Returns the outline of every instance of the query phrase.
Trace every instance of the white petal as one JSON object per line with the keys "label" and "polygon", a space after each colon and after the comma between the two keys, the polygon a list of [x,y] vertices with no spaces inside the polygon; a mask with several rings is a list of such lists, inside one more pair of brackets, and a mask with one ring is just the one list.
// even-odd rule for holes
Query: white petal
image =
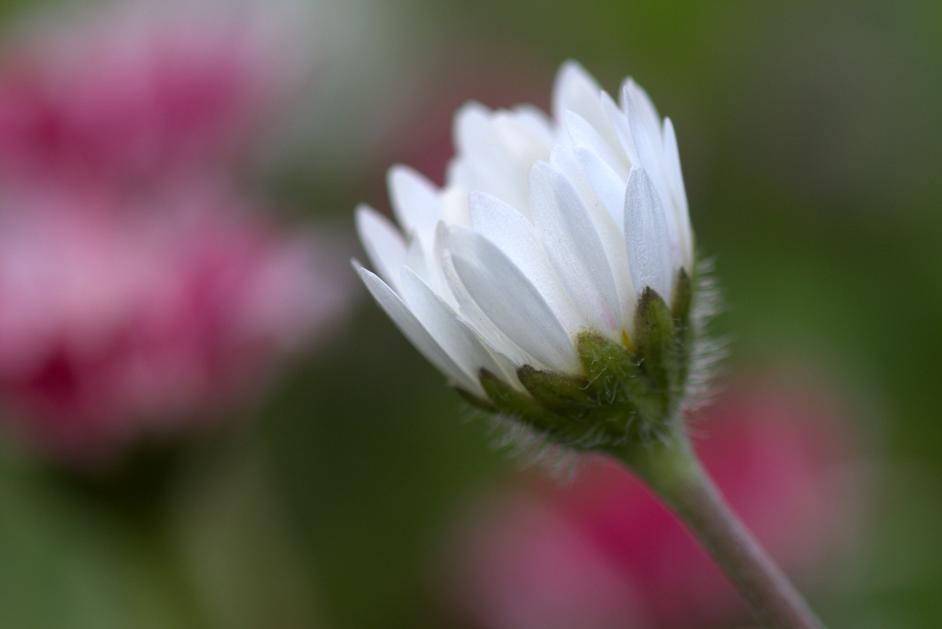
{"label": "white petal", "polygon": [[670,118],[665,118],[663,127],[664,162],[672,190],[680,207],[687,213],[688,207],[677,141],[674,128]]}
{"label": "white petal", "polygon": [[613,150],[611,139],[604,139],[599,131],[581,116],[572,111],[568,111],[563,114],[563,126],[574,147],[585,149],[594,154],[621,177],[627,177],[630,165],[624,153]]}
{"label": "white petal", "polygon": [[412,169],[398,164],[390,169],[388,175],[388,184],[393,210],[400,224],[406,232],[420,232],[430,230],[439,216],[439,202],[438,193],[434,185],[421,175]]}
{"label": "white petal", "polygon": [[517,364],[526,364],[524,363],[516,363],[507,356],[494,350],[491,350],[494,359],[501,371],[500,375],[503,381],[521,391],[526,391],[526,389],[522,384],[519,379],[517,371]]}
{"label": "white petal", "polygon": [[474,185],[474,177],[467,159],[460,154],[456,154],[448,163],[446,169],[446,189],[462,188],[466,189]]}
{"label": "white petal", "polygon": [[449,173],[449,184],[458,184],[468,190],[481,190],[494,195],[512,204],[522,206],[525,201],[525,180],[521,182],[520,167],[512,156],[495,122],[495,114],[480,104],[470,103],[461,108],[456,116],[455,127],[455,140],[458,156]]}
{"label": "white petal", "polygon": [[479,233],[499,247],[529,277],[536,272],[536,268],[529,268],[543,253],[529,222],[518,209],[491,195],[483,192],[473,192],[468,195],[469,202],[470,224],[473,230]]}
{"label": "white petal", "polygon": [[373,265],[381,277],[393,286],[397,286],[399,275],[399,267],[407,261],[407,250],[406,245],[401,235],[387,219],[369,206],[361,205],[356,209],[356,226],[361,241]]}
{"label": "white petal", "polygon": [[672,269],[669,238],[664,217],[664,209],[648,174],[642,169],[633,169],[629,177],[626,196],[625,219],[625,233],[629,264],[634,285],[639,294],[647,287],[651,287],[666,301],[671,300]]}
{"label": "white petal", "polygon": [[510,156],[522,166],[526,166],[538,159],[543,159],[549,152],[553,139],[552,132],[547,122],[534,110],[520,109],[513,111],[498,111],[494,117],[494,124],[503,145]]}
{"label": "white petal", "polygon": [[601,114],[598,98],[600,87],[593,77],[577,62],[570,60],[564,63],[558,72],[553,92],[553,114],[557,121],[562,121],[566,111],[574,111],[584,118],[591,124],[600,122],[599,114]]}
{"label": "white petal", "polygon": [[623,83],[620,94],[621,106],[626,115],[630,116],[630,109],[634,108],[641,117],[647,127],[652,128],[658,128],[660,118],[651,98],[642,87],[629,78]]}
{"label": "white petal", "polygon": [[635,166],[637,161],[637,156],[635,152],[634,143],[631,137],[630,127],[626,116],[622,110],[616,105],[609,94],[603,91],[601,95],[601,104],[607,118],[615,132],[624,153],[627,159],[629,166]]}
{"label": "white petal", "polygon": [[[630,321],[635,310],[636,298],[629,270],[624,234],[624,210],[625,182],[619,180],[600,160],[592,159],[586,151],[575,152],[563,145],[558,145],[553,152],[550,163],[571,182],[584,202],[604,248],[620,297],[622,317],[625,321]],[[608,198],[605,204],[600,200],[604,194]],[[617,207],[605,207],[609,203],[617,203]]]}
{"label": "white petal", "polygon": [[664,163],[664,152],[661,134],[661,126],[657,118],[657,113],[646,94],[640,87],[629,81],[625,87],[623,96],[632,136],[636,146],[639,160],[638,166],[646,171],[665,209],[665,219],[671,244],[672,258],[679,260],[680,253],[682,249],[681,238],[681,229],[677,214],[674,210],[674,203],[670,189]]}
{"label": "white petal", "polygon": [[[455,271],[451,254],[440,243],[437,250],[437,259],[447,280],[450,291],[454,296],[460,319],[482,339],[486,346],[492,349],[496,357],[505,356],[510,363],[519,365],[528,364],[536,364],[535,360],[512,341],[494,324],[480,308],[466,289]],[[446,242],[449,229],[446,225],[440,223],[436,239],[438,243]],[[513,375],[514,369],[508,370]]]}
{"label": "white petal", "polygon": [[659,193],[663,195],[662,202],[669,203],[671,198],[667,194],[663,162],[663,144],[661,134],[661,125],[653,105],[645,92],[630,79],[623,88],[622,97],[624,110],[628,120],[631,136],[636,150],[639,163],[634,165],[646,170]]}
{"label": "white petal", "polygon": [[462,106],[455,115],[454,130],[454,142],[457,156],[463,163],[468,172],[467,176],[473,179],[483,179],[491,173],[494,161],[503,162],[505,157],[499,149],[500,143],[492,123],[493,112],[480,104],[473,101]]}
{"label": "white petal", "polygon": [[[407,253],[405,262],[403,266],[411,269],[421,277],[428,279],[430,275],[429,271],[428,256],[421,240],[417,238],[413,238],[407,248]],[[397,271],[395,286],[401,295],[401,267]]]}
{"label": "white petal", "polygon": [[628,120],[631,136],[635,146],[639,162],[636,166],[646,169],[656,184],[661,177],[661,132],[660,123],[652,104],[644,91],[632,81],[628,81],[623,88],[622,95],[622,105]]}
{"label": "white petal", "polygon": [[543,245],[538,239],[531,223],[516,209],[496,198],[485,193],[476,192],[469,195],[472,228],[498,247],[535,287],[553,311],[560,322],[567,331],[575,332],[583,325],[584,319],[575,309],[549,259]]}
{"label": "white petal", "polygon": [[442,205],[442,219],[445,223],[466,226],[470,225],[470,216],[468,204],[468,194],[464,189],[457,186],[450,186],[444,190],[441,197]]}
{"label": "white petal", "polygon": [[568,110],[580,115],[598,133],[614,152],[621,153],[617,131],[604,110],[602,96],[603,92],[596,81],[578,64],[569,60],[561,68],[557,76],[553,97],[553,110],[555,119],[561,126]]}
{"label": "white petal", "polygon": [[[429,228],[414,236],[408,244],[406,259],[404,265],[413,271],[421,278],[438,294],[448,302],[453,304],[453,298],[436,257],[436,232],[434,224]],[[401,271],[396,271],[394,287],[401,295]]]}
{"label": "white petal", "polygon": [[626,178],[618,175],[605,161],[598,158],[597,154],[584,149],[575,149],[574,155],[586,180],[589,184],[593,192],[606,209],[614,221],[619,225],[623,223],[625,184]]}
{"label": "white petal", "polygon": [[528,105],[522,105],[514,108],[512,111],[513,116],[518,125],[527,130],[536,141],[540,141],[546,144],[551,144],[554,140],[555,134],[552,122],[543,111],[536,107]]}
{"label": "white petal", "polygon": [[488,350],[483,346],[478,338],[458,317],[456,312],[448,305],[417,275],[409,269],[404,269],[401,280],[403,300],[411,311],[441,347],[459,366],[470,379],[477,381],[480,369],[486,369],[499,377],[502,371]]}
{"label": "white petal", "polygon": [[454,382],[474,392],[480,391],[479,385],[475,380],[471,380],[455,362],[432,337],[415,316],[406,306],[400,298],[383,280],[354,261],[353,266],[374,298],[402,332],[424,357]]}
{"label": "white petal", "polygon": [[571,373],[578,371],[578,362],[572,340],[540,293],[498,247],[480,235],[462,228],[448,229],[448,240],[446,247],[458,278],[478,306],[501,331],[520,348],[535,358],[541,364],[533,366]]}
{"label": "white petal", "polygon": [[539,161],[530,172],[531,211],[545,247],[574,304],[579,308],[592,327],[617,338],[621,327],[621,313],[619,296],[603,245],[586,207],[569,181],[549,164]]}
{"label": "white petal", "polygon": [[689,216],[688,203],[682,171],[675,131],[670,118],[664,118],[664,157],[665,167],[670,180],[670,186],[676,202],[675,211],[677,218],[680,235],[680,244],[682,251],[682,263],[689,271],[692,267],[693,249],[693,239]]}

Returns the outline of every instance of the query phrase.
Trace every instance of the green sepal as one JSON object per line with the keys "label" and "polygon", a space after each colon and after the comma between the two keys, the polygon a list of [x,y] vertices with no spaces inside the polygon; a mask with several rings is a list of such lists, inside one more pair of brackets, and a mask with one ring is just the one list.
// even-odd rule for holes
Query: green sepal
{"label": "green sepal", "polygon": [[681,268],[677,275],[672,299],[671,310],[676,328],[680,331],[688,329],[693,297],[691,279],[684,268]]}
{"label": "green sepal", "polygon": [[647,390],[648,386],[637,360],[625,347],[594,332],[583,332],[577,337],[576,348],[589,386],[600,403],[615,405],[629,403]]}
{"label": "green sepal", "polygon": [[616,418],[622,438],[644,437],[658,431],[664,414],[662,398],[653,391],[649,379],[642,370],[639,358],[623,346],[596,333],[585,332],[579,335],[577,342],[577,350],[584,370],[588,379],[588,388],[600,407],[609,409],[609,422]]}
{"label": "green sepal", "polygon": [[519,391],[504,382],[488,370],[481,370],[480,375],[481,384],[494,406],[502,413],[519,419],[539,430],[555,434],[566,420],[544,407],[530,395]]}
{"label": "green sepal", "polygon": [[[609,409],[600,409],[590,398],[584,398],[585,407],[562,414],[551,409],[546,400],[551,396],[554,404],[561,404],[567,394],[549,394],[549,380],[542,378],[535,369],[525,377],[533,384],[539,382],[538,387],[545,396],[540,401],[529,392],[522,392],[507,384],[488,371],[482,370],[480,374],[481,384],[494,406],[502,413],[519,421],[556,442],[578,449],[594,449],[601,443],[620,441],[621,433],[614,431],[605,417],[596,415],[610,413]],[[568,394],[573,394],[572,381],[563,385]],[[567,398],[565,404],[575,404],[575,399]]]}
{"label": "green sepal", "polygon": [[691,327],[691,315],[693,296],[692,280],[685,270],[681,269],[677,275],[671,309],[673,314],[675,331],[675,350],[677,354],[678,370],[675,375],[674,388],[674,393],[678,394],[682,391],[688,375],[692,332]]}
{"label": "green sepal", "polygon": [[641,362],[641,367],[657,393],[661,395],[665,402],[664,407],[666,411],[672,387],[680,372],[679,357],[676,351],[675,329],[673,315],[661,296],[648,286],[643,292],[638,304],[635,319],[635,336],[636,352]]}
{"label": "green sepal", "polygon": [[596,405],[587,392],[587,383],[584,379],[538,370],[530,366],[523,366],[517,372],[518,378],[525,388],[542,406],[567,417],[583,417]]}
{"label": "green sepal", "polygon": [[604,435],[607,441],[621,442],[627,433],[629,425],[633,423],[637,414],[632,405],[623,400],[621,404],[612,404],[608,396],[601,395],[601,390],[585,378],[562,375],[538,370],[526,366],[518,370],[518,377],[529,393],[545,408],[560,416],[570,419],[569,432],[585,443]]}

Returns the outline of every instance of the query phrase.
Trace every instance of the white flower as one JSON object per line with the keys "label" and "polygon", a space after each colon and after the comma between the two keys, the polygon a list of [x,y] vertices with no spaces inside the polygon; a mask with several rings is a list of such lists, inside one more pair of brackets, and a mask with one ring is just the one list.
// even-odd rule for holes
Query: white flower
{"label": "white flower", "polygon": [[631,345],[637,301],[647,287],[669,302],[680,270],[693,271],[693,241],[675,134],[669,118],[662,121],[645,92],[629,79],[622,87],[619,105],[578,65],[569,61],[560,69],[555,88],[552,119],[531,106],[495,112],[472,102],[457,112],[455,127],[457,153],[450,165],[445,188],[439,189],[408,167],[396,166],[388,174],[392,204],[401,231],[368,206],[357,209],[358,231],[377,274],[354,263],[367,288],[411,342],[457,386],[482,398],[481,369],[488,370],[513,388],[523,390],[516,371],[522,366],[574,376],[582,372],[575,339],[584,331],[594,331],[620,344]]}

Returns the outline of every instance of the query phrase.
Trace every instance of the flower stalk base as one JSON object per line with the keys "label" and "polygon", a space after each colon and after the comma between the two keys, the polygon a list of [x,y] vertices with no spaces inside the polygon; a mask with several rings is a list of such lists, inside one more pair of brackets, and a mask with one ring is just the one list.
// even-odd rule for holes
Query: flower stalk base
{"label": "flower stalk base", "polygon": [[777,565],[758,543],[731,510],[703,468],[686,435],[681,434],[655,443],[635,444],[616,455],[661,498],[666,505],[682,520],[722,569],[766,626],[781,629],[819,629],[823,626],[800,594]]}

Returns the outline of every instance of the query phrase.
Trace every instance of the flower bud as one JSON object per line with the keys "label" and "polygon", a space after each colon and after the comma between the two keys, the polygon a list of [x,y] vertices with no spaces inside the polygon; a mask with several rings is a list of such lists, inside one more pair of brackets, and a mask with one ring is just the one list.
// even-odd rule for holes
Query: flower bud
{"label": "flower bud", "polygon": [[445,187],[439,188],[407,167],[395,166],[388,177],[392,203],[401,231],[369,207],[358,209],[356,226],[377,274],[354,265],[372,295],[408,338],[476,407],[508,417],[549,442],[578,450],[610,450],[664,436],[674,428],[689,390],[690,366],[700,327],[692,309],[696,302],[693,240],[675,135],[669,119],[661,120],[647,95],[629,79],[623,85],[619,105],[577,64],[565,63],[556,82],[553,117],[527,106],[496,112],[471,103],[457,113],[454,133],[457,153],[449,166]]}

